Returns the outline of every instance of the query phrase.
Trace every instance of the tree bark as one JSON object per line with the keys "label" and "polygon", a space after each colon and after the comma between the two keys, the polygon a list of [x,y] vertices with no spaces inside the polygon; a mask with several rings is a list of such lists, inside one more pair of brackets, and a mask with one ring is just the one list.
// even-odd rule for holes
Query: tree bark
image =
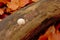
{"label": "tree bark", "polygon": [[[60,1],[58,0],[41,0],[35,3],[33,3],[15,12],[11,15],[6,18],[1,22],[0,23],[0,40],[31,40],[31,37],[39,32],[36,28],[41,26],[39,26],[45,19],[58,15],[60,15]],[[21,26],[17,24],[17,20],[20,18],[24,18],[26,20],[26,24],[22,25]],[[42,30],[41,27],[40,29]],[[44,26],[44,28],[45,28],[45,27]],[[32,40],[33,40],[33,39],[32,38]]]}

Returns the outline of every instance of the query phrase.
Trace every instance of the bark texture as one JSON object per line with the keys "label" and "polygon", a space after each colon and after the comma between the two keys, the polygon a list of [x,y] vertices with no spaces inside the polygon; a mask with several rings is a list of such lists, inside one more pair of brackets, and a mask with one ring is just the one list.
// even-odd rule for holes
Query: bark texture
{"label": "bark texture", "polygon": [[[12,15],[9,16],[6,18],[2,22],[0,22],[0,40],[34,40],[30,38],[33,37],[34,35],[37,34],[39,31],[38,31],[39,29],[37,30],[37,27],[41,27],[39,26],[46,18],[49,18],[53,16],[60,15],[60,0],[40,0],[40,1],[38,1],[39,2],[33,3],[13,13]],[[23,18],[28,21],[26,21],[26,24],[20,26],[17,24],[17,21],[19,18]],[[41,30],[43,30],[40,28]],[[34,34],[32,35],[32,34]],[[35,39],[34,39],[35,40]]]}

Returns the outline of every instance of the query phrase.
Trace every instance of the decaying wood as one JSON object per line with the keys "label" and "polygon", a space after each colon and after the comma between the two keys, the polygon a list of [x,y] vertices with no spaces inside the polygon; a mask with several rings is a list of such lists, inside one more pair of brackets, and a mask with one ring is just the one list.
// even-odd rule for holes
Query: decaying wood
{"label": "decaying wood", "polygon": [[[43,21],[47,18],[49,18],[56,15],[60,15],[60,0],[40,0],[40,1],[36,3],[32,3],[31,5],[26,6],[26,7],[19,10],[15,12],[11,15],[6,18],[1,22],[0,23],[0,40],[30,40],[30,37],[32,37],[32,34],[36,32],[33,30],[36,30],[37,26],[39,26],[42,22]],[[24,18],[26,21],[27,19],[26,24],[20,26],[17,24],[17,20],[20,18]],[[41,29],[41,28],[40,27],[40,29]]]}

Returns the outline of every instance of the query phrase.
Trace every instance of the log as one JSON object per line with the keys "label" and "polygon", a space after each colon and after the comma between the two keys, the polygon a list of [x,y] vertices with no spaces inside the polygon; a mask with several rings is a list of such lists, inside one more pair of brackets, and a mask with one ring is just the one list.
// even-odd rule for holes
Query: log
{"label": "log", "polygon": [[[36,35],[39,32],[43,30],[43,28],[46,28],[46,26],[43,26],[43,28],[42,28],[42,26],[41,27],[39,25],[41,25],[42,22],[43,22],[45,19],[49,19],[49,18],[57,15],[60,15],[60,0],[39,0],[38,2],[35,3],[33,3],[23,8],[22,8],[21,9],[13,13],[14,13],[9,16],[2,21],[0,22],[0,40],[36,40],[36,39],[32,39],[34,37],[34,35]],[[19,18],[24,18],[26,20],[26,23],[24,25],[19,25],[17,24],[17,21]],[[37,28],[38,28],[38,29]],[[41,29],[42,28],[42,29]]]}

